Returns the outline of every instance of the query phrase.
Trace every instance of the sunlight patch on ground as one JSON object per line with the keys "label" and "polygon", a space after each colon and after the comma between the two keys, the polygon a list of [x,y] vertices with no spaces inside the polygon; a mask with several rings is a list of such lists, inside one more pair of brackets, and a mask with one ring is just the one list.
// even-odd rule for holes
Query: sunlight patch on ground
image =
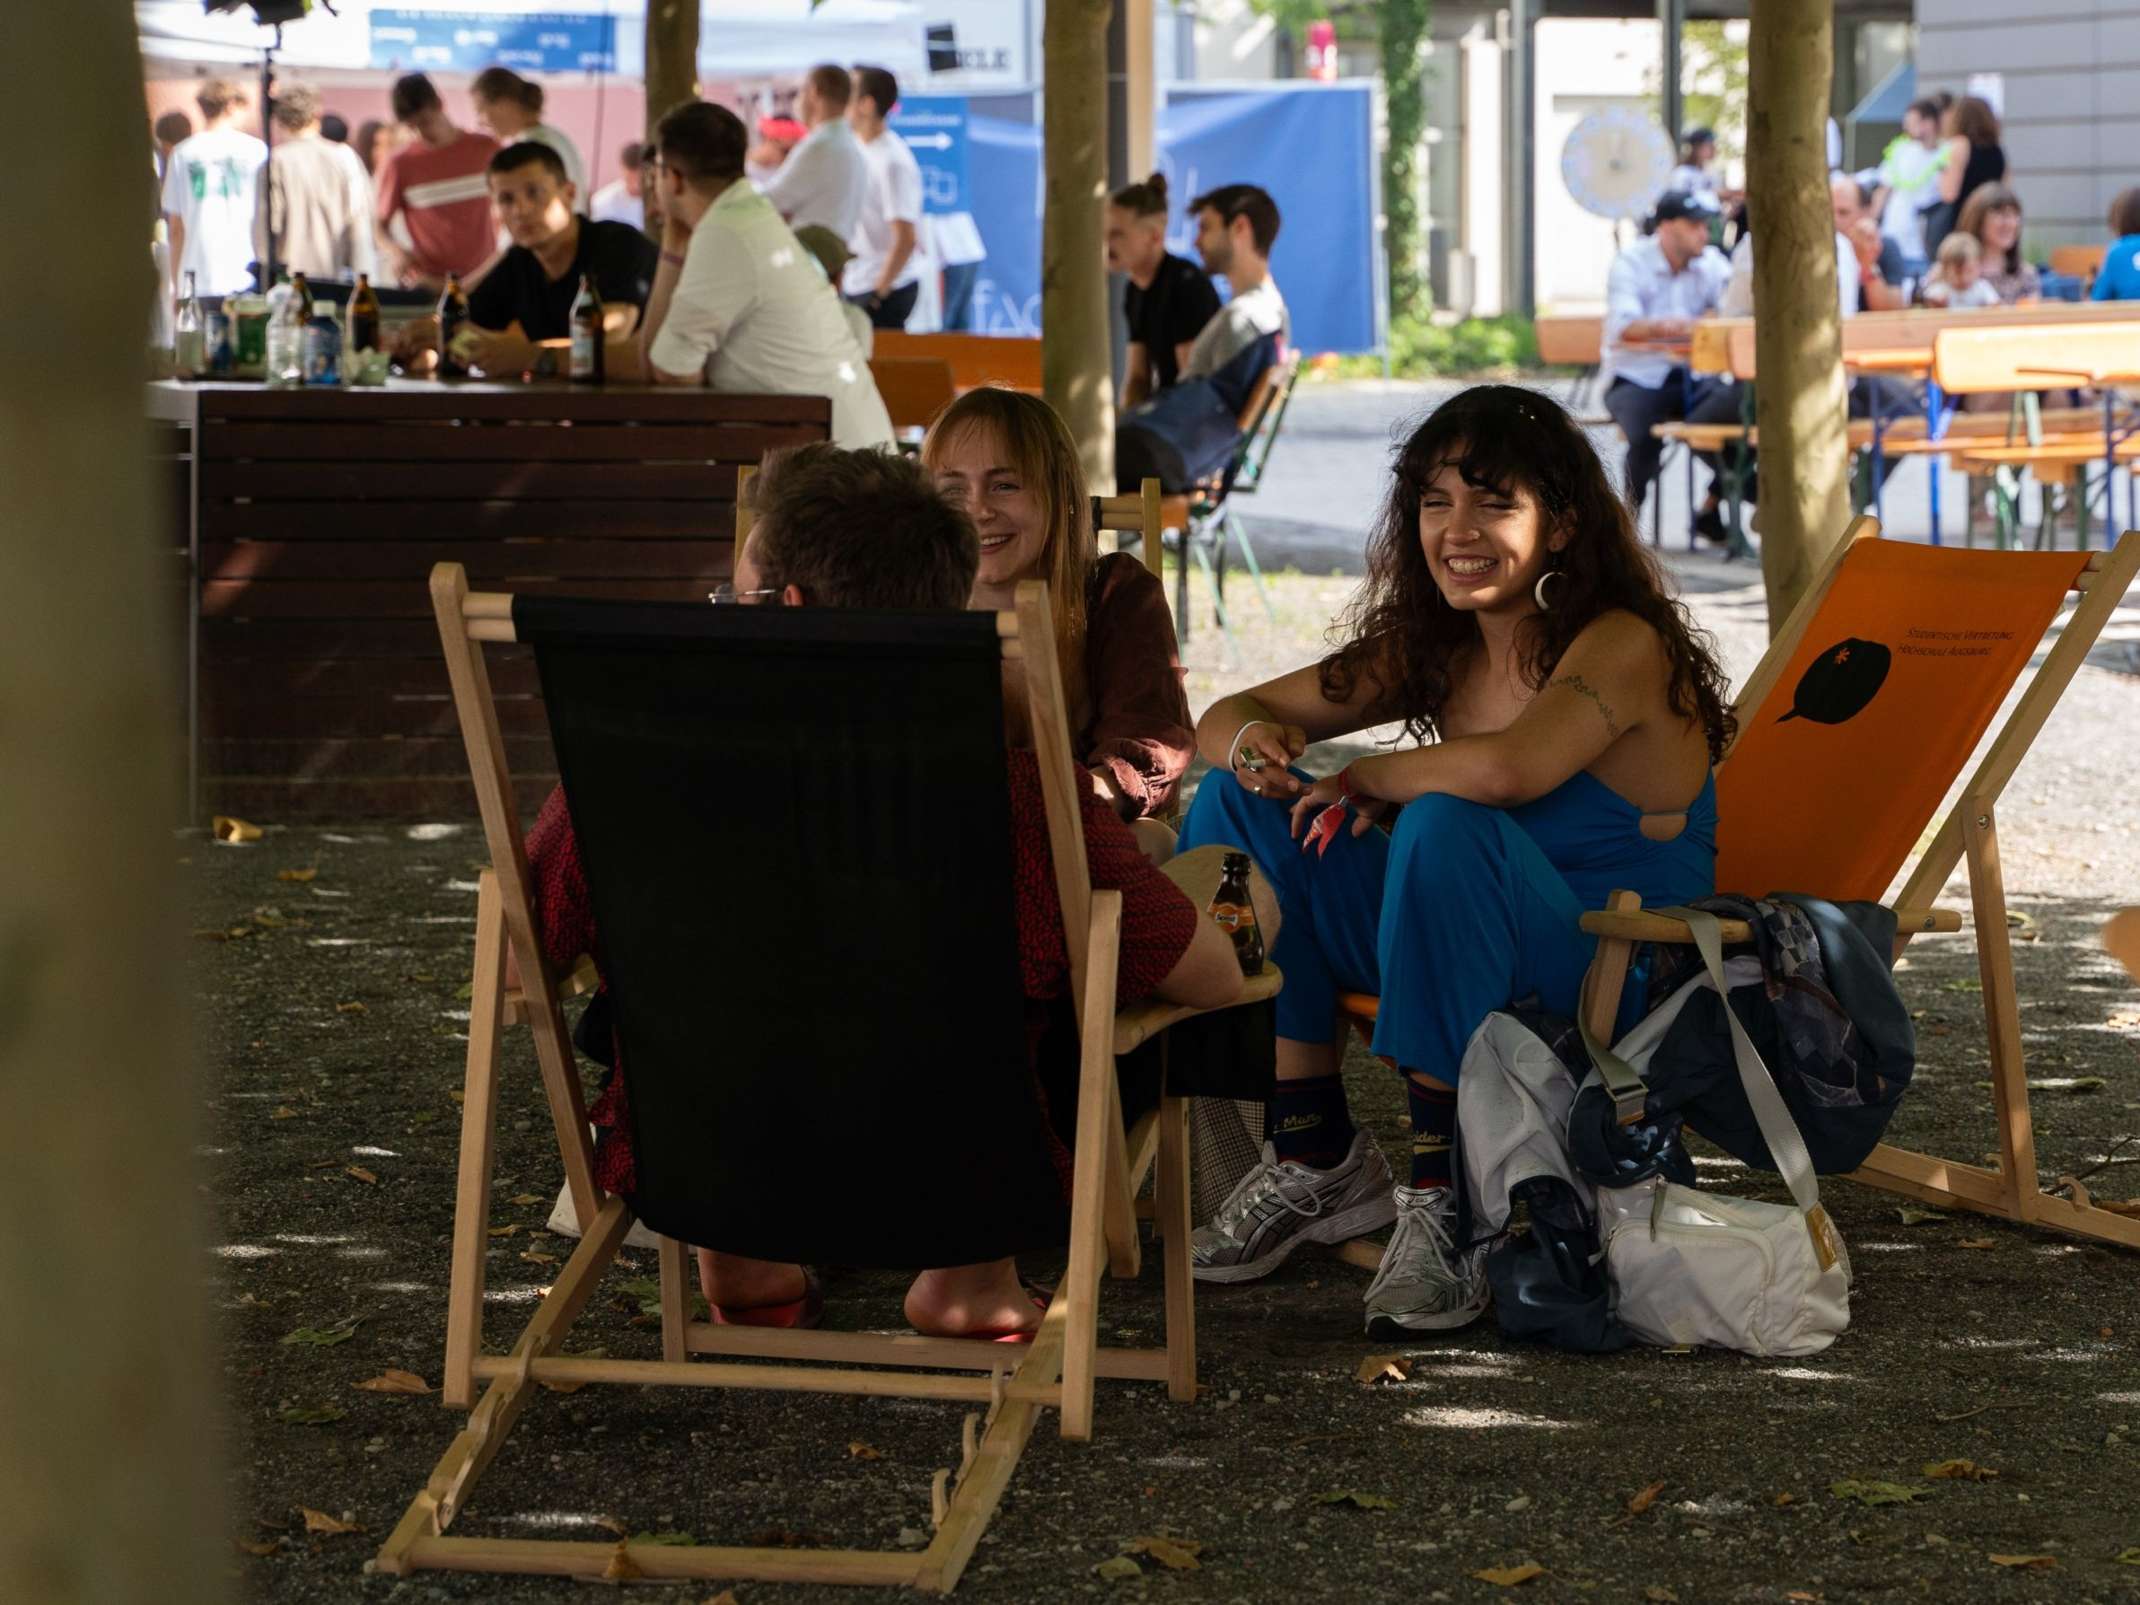
{"label": "sunlight patch on ground", "polygon": [[2041,1340],[2031,1337],[1999,1338],[1971,1337],[1961,1337],[1954,1340],[1955,1346],[1969,1349],[2003,1351],[2039,1347]]}
{"label": "sunlight patch on ground", "polygon": [[1184,1455],[1176,1453],[1147,1459],[1142,1463],[1152,1467],[1171,1470],[1189,1470],[1202,1469],[1210,1465],[1206,1457]]}
{"label": "sunlight patch on ground", "polygon": [[2100,1393],[2096,1397],[2099,1402],[2140,1407],[2140,1391],[2125,1391]]}
{"label": "sunlight patch on ground", "polygon": [[347,1260],[368,1261],[386,1259],[388,1251],[382,1247],[345,1247],[338,1250],[336,1257]]}
{"label": "sunlight patch on ground", "polygon": [[1924,1245],[1919,1243],[1885,1242],[1861,1242],[1852,1246],[1855,1252],[1901,1253],[1922,1251]]}
{"label": "sunlight patch on ground", "polygon": [[486,1289],[484,1299],[486,1303],[523,1305],[539,1302],[547,1292],[547,1286],[530,1286],[523,1288],[497,1289]]}
{"label": "sunlight patch on ground", "polygon": [[308,1246],[335,1246],[349,1243],[355,1240],[348,1235],[304,1234],[280,1233],[274,1235],[273,1240],[277,1242]]}
{"label": "sunlight patch on ground", "polygon": [[569,1511],[532,1511],[499,1516],[492,1518],[502,1525],[542,1529],[556,1529],[579,1530],[596,1529],[614,1533],[614,1529],[611,1525],[617,1518]]}
{"label": "sunlight patch on ground", "polygon": [[1787,1380],[1818,1382],[1856,1382],[1861,1379],[1854,1374],[1838,1372],[1827,1372],[1804,1367],[1783,1367],[1770,1369],[1763,1374]]}
{"label": "sunlight patch on ground", "polygon": [[397,1158],[402,1156],[396,1151],[372,1145],[357,1145],[350,1150],[354,1155],[362,1156],[388,1158]]}
{"label": "sunlight patch on ground", "polygon": [[2081,1347],[2057,1349],[2033,1353],[2025,1357],[2033,1361],[2043,1362],[2088,1363],[2103,1359],[2108,1351],[2103,1345],[2090,1345]]}
{"label": "sunlight patch on ground", "polygon": [[385,1281],[367,1285],[374,1291],[402,1294],[418,1294],[427,1293],[431,1290],[427,1284],[410,1281]]}
{"label": "sunlight patch on ground", "polygon": [[1467,1430],[1502,1428],[1554,1431],[1580,1429],[1588,1424],[1505,1410],[1477,1407],[1445,1406],[1427,1406],[1406,1412],[1401,1419],[1405,1424],[1416,1427]]}
{"label": "sunlight patch on ground", "polygon": [[280,1255],[284,1250],[253,1244],[228,1244],[215,1247],[210,1251],[215,1257],[237,1260],[252,1260]]}

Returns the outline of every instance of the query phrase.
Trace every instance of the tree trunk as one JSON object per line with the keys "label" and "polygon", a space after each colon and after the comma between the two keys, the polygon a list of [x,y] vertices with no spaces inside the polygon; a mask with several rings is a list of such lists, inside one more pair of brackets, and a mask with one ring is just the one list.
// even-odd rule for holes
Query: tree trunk
{"label": "tree trunk", "polygon": [[1046,397],[1068,424],[1095,494],[1114,491],[1111,341],[1104,260],[1104,210],[1107,170],[1107,28],[1112,0],[1051,0],[1046,11],[1043,36],[1045,68],[1044,147],[1045,197],[1042,261],[1043,377]]}
{"label": "tree trunk", "polygon": [[192,1152],[200,1106],[183,1011],[173,825],[179,820],[168,532],[151,516],[142,389],[152,289],[138,119],[83,111],[137,105],[143,75],[131,5],[99,0],[92,4],[11,7],[9,47],[0,59],[0,134],[12,149],[46,151],[11,177],[0,280],[0,542],[12,558],[0,640],[0,828],[9,862],[0,880],[0,1221],[0,1599],[58,1605],[207,1600],[223,1596],[229,1553],[211,1405],[221,1378],[208,1367],[204,1259]]}
{"label": "tree trunk", "polygon": [[[644,77],[646,128],[645,139],[651,148],[657,123],[669,110],[698,96],[697,61],[700,32],[700,0],[648,0],[644,20]],[[644,201],[647,231],[659,240],[663,231],[659,186],[650,182],[645,186]]]}
{"label": "tree trunk", "polygon": [[1762,557],[1771,631],[1779,627],[1844,529],[1849,515],[1846,387],[1842,369],[1835,240],[1825,152],[1833,57],[1833,0],[1765,0],[1752,8],[1749,47],[1749,126],[1747,180],[1753,230]]}

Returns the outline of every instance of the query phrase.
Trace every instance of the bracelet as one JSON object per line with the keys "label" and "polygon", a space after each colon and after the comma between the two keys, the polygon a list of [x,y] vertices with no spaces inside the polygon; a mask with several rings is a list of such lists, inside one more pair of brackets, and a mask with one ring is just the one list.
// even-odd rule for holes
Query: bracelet
{"label": "bracelet", "polygon": [[[1241,739],[1248,729],[1260,724],[1273,724],[1272,720],[1259,718],[1246,721],[1238,730],[1229,747],[1229,767],[1236,771],[1244,767],[1241,761]],[[1246,766],[1252,773],[1259,772],[1267,766],[1267,761],[1259,755]]]}
{"label": "bracelet", "polygon": [[684,255],[663,249],[660,254],[660,261],[680,267],[684,265],[686,260]]}

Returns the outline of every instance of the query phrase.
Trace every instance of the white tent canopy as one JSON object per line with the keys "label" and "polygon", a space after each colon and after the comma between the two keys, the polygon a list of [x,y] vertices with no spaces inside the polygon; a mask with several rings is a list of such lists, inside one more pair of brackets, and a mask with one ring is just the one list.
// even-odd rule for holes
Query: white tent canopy
{"label": "white tent canopy", "polygon": [[[810,0],[700,0],[702,15],[699,66],[708,79],[764,77],[798,73],[821,61],[865,61],[883,65],[902,77],[922,77],[927,68],[921,7],[906,0],[826,0],[813,11]],[[285,27],[279,61],[290,68],[337,72],[414,71],[419,63],[391,64],[373,61],[371,15],[375,9],[505,19],[533,16],[609,17],[614,23],[617,74],[631,79],[643,78],[645,0],[458,0],[446,4],[427,0],[335,0],[336,15],[317,5],[312,14]],[[273,42],[273,31],[253,23],[249,11],[205,15],[199,0],[135,0],[143,52],[151,63],[257,65],[261,50]]]}

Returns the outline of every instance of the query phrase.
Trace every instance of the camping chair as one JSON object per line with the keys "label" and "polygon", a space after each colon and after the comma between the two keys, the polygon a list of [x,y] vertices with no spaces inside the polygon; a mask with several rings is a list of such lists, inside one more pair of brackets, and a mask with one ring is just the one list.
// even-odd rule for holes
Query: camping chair
{"label": "camping chair", "polygon": [[[1057,1407],[1066,1439],[1091,1436],[1095,1376],[1163,1381],[1174,1400],[1194,1398],[1195,1368],[1183,1101],[1168,1095],[1125,1136],[1113,1061],[1197,1010],[1156,1002],[1114,1012],[1121,895],[1090,887],[1044,585],[1021,585],[1014,612],[919,614],[554,600],[468,592],[460,565],[437,565],[430,586],[492,861],[481,875],[442,1401],[472,1414],[378,1554],[379,1570],[454,1569],[625,1578],[849,1582],[950,1590],[973,1553],[1044,1407]],[[937,1474],[935,1539],[921,1553],[456,1538],[446,1531],[542,1383],[740,1387],[965,1401],[969,1414],[959,1471]],[[481,644],[516,641],[534,644],[549,723],[601,932],[633,1121],[637,1189],[631,1202],[596,1188],[577,1071],[534,923],[527,862]],[[1069,1267],[1030,1345],[687,1322],[686,1241],[766,1258],[888,1266],[964,1264],[1058,1246],[1068,1235]],[[1080,1040],[1074,1193],[1065,1212],[1029,1069],[1017,950],[1003,724],[1003,662],[1019,661],[1038,754]],[[509,1353],[485,1353],[481,1331],[501,1024],[525,1016],[584,1235]],[[560,1352],[637,1211],[660,1236],[661,1359],[570,1357]],[[1165,1276],[1165,1347],[1100,1347],[1094,1312],[1102,1263],[1121,1277],[1140,1267],[1132,1193],[1154,1158]],[[903,1155],[905,1208],[855,1211],[845,1181],[887,1151]],[[733,783],[745,771],[777,777],[782,805]],[[808,1128],[812,1149],[763,1142],[764,1132]],[[501,978],[509,943],[525,986],[508,994]],[[1243,1001],[1274,994],[1279,978],[1268,965]],[[912,1097],[912,1066],[927,1066],[930,1097]],[[959,964],[909,962],[911,953],[961,955]],[[942,797],[960,798],[957,828],[946,828]]]}
{"label": "camping chair", "polygon": [[[1995,821],[1996,799],[2140,570],[2140,534],[2127,533],[2109,554],[1962,551],[1879,539],[1875,520],[1859,517],[1775,638],[1736,701],[1740,734],[1717,772],[1720,833],[1717,886],[1759,896],[1784,887],[1835,900],[1879,900],[1937,817],[1940,805],[2071,590],[2081,599],[1948,815],[1936,825],[1893,906],[1898,919],[1897,958],[1913,934],[1959,931],[1959,913],[1930,906],[1959,861],[1967,860],[2001,1140],[2001,1168],[1990,1171],[1881,1145],[1851,1179],[1915,1198],[2140,1246],[2140,1223],[2038,1189]],[[1584,1015],[1601,1041],[1609,1037],[1636,942],[1693,940],[1684,922],[1641,912],[1633,893],[1619,892],[1606,910],[1583,915],[1581,928],[1601,939],[1585,988]],[[1782,725],[1802,679],[1816,661],[1845,643],[1887,646],[1892,667],[1868,706],[1834,724],[1830,708]],[[1380,1000],[1354,993],[1340,997],[1340,1015],[1369,1037]],[[1744,922],[1721,921],[1726,943],[1749,939]]]}

